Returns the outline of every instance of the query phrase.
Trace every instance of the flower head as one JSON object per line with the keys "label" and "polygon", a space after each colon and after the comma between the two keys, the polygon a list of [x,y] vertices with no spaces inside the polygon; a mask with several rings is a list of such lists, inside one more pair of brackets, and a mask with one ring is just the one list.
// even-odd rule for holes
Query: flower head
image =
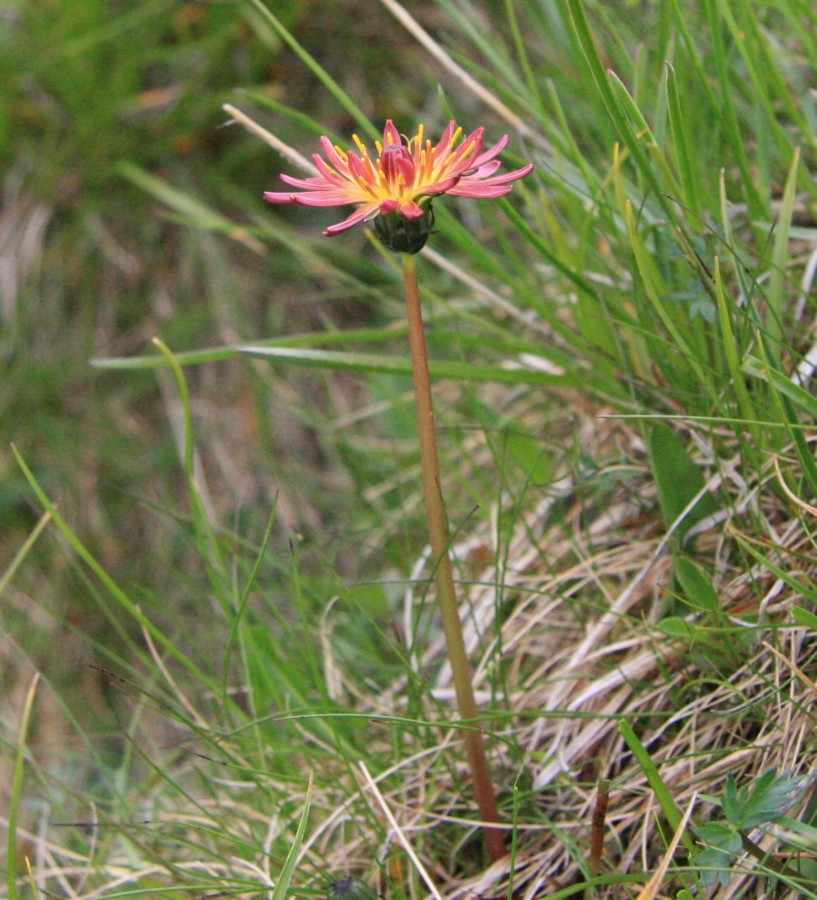
{"label": "flower head", "polygon": [[320,138],[324,156],[313,154],[313,160],[319,175],[303,179],[280,175],[283,181],[303,192],[266,192],[263,197],[270,203],[333,207],[353,204],[358,208],[343,221],[326,229],[324,235],[335,236],[362,222],[374,219],[378,235],[392,250],[413,253],[419,251],[425,243],[433,225],[432,198],[444,194],[469,198],[497,198],[513,190],[511,183],[529,174],[534,167],[530,164],[514,171],[496,175],[501,162],[496,158],[509,142],[507,134],[491,148],[483,152],[483,127],[464,137],[461,128],[450,122],[436,146],[425,139],[422,125],[415,136],[405,141],[389,119],[384,129],[382,142],[376,141],[377,156],[373,158],[358,136],[353,136],[357,151],[344,152],[326,137]]}

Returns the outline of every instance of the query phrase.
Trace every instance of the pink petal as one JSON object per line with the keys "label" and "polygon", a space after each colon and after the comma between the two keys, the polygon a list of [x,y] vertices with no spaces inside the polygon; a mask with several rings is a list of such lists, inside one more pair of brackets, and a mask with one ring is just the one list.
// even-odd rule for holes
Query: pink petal
{"label": "pink petal", "polygon": [[390,118],[386,123],[383,133],[383,148],[391,146],[400,146],[403,142],[399,132]]}
{"label": "pink petal", "polygon": [[351,177],[356,184],[359,184],[360,180],[369,181],[371,180],[369,174],[361,160],[355,153],[351,152],[349,154],[349,170]]}
{"label": "pink petal", "polygon": [[335,190],[333,191],[309,191],[302,193],[268,192],[264,193],[264,199],[271,203],[286,204],[295,203],[307,206],[336,206],[359,202],[361,198],[350,194],[349,190]]}
{"label": "pink petal", "polygon": [[379,179],[378,174],[368,157],[362,159],[352,152],[349,152],[349,163],[350,177],[354,184],[354,186],[362,192],[378,182]]}
{"label": "pink petal", "polygon": [[290,193],[274,192],[265,192],[263,195],[264,200],[270,203],[277,204],[291,204],[296,202],[296,195]]}
{"label": "pink petal", "polygon": [[337,173],[330,168],[320,155],[314,153],[313,158],[314,163],[325,180],[334,184],[339,185],[344,183],[348,180]]}
{"label": "pink petal", "polygon": [[425,214],[423,209],[418,204],[413,201],[410,201],[401,205],[399,211],[402,216],[411,220],[421,219]]}
{"label": "pink petal", "polygon": [[[459,170],[460,174],[465,170],[469,170],[475,166],[474,160],[478,158],[481,152],[484,132],[484,128],[480,128],[465,138],[451,155],[450,161],[440,160],[445,163],[446,170],[450,170],[454,169]],[[469,153],[469,147],[472,148]]]}
{"label": "pink petal", "polygon": [[422,193],[425,195],[435,196],[450,192],[451,188],[458,184],[460,180],[460,175],[454,175],[452,176],[430,184],[422,186]]}
{"label": "pink petal", "polygon": [[286,174],[281,174],[280,179],[291,186],[307,190],[317,190],[335,188],[337,185],[323,178],[316,177],[305,179],[301,179],[290,176]]}
{"label": "pink petal", "polygon": [[452,120],[448,124],[436,146],[435,151],[438,157],[447,156],[450,151],[451,140],[456,130],[456,123]]}
{"label": "pink petal", "polygon": [[348,164],[343,160],[328,137],[322,135],[320,142],[329,163],[340,173],[348,176],[349,172]]}
{"label": "pink petal", "polygon": [[410,185],[414,182],[415,174],[415,166],[412,158],[405,147],[401,145],[397,147],[391,146],[385,147],[380,157],[380,165],[384,175],[388,181],[394,183],[402,176],[406,184]]}
{"label": "pink petal", "polygon": [[534,168],[534,164],[528,164],[520,169],[482,180],[482,184],[505,184],[525,177],[532,172]]}
{"label": "pink petal", "polygon": [[342,206],[360,202],[361,197],[350,197],[348,191],[338,192],[309,192],[298,194],[293,194],[294,202],[302,205],[314,207],[327,207]]}
{"label": "pink petal", "polygon": [[381,202],[379,206],[379,210],[382,215],[388,215],[397,212],[405,218],[410,219],[418,219],[423,217],[424,211],[418,204],[413,201],[401,204],[398,200],[389,199]]}
{"label": "pink petal", "polygon": [[509,135],[504,135],[494,146],[475,158],[472,164],[474,168],[478,168],[495,157],[506,147],[510,140]]}
{"label": "pink petal", "polygon": [[469,185],[459,185],[446,193],[452,196],[475,199],[494,199],[505,195],[511,192],[513,186],[505,185],[495,185],[497,186],[479,184]]}
{"label": "pink petal", "polygon": [[465,191],[475,191],[500,185],[505,185],[522,178],[529,174],[533,170],[534,166],[530,164],[520,169],[488,178],[478,178],[474,175],[464,176],[456,187],[448,192],[460,196],[487,196],[484,194],[466,194]]}
{"label": "pink petal", "polygon": [[501,165],[501,161],[497,160],[494,160],[478,167],[479,168],[473,170],[469,169],[463,177],[471,179],[480,179],[488,177],[498,170]]}
{"label": "pink petal", "polygon": [[347,219],[342,222],[328,228],[322,233],[326,236],[335,236],[370,218],[377,212],[377,207],[373,208],[370,206],[364,206],[350,215]]}

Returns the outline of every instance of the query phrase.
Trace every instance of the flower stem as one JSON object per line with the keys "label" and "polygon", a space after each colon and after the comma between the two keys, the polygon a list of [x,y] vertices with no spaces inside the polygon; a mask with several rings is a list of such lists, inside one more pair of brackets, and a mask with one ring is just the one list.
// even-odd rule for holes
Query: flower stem
{"label": "flower stem", "polygon": [[485,841],[492,861],[497,861],[506,853],[502,830],[489,825],[499,821],[493,785],[486,756],[484,738],[479,722],[479,713],[473,692],[472,675],[464,643],[449,550],[449,533],[442,493],[426,344],[415,261],[412,255],[403,253],[402,258],[410,347],[416,403],[425,506],[433,562],[436,568],[437,595],[460,716],[470,727],[461,731],[467,750],[474,788],[481,818],[485,824]]}

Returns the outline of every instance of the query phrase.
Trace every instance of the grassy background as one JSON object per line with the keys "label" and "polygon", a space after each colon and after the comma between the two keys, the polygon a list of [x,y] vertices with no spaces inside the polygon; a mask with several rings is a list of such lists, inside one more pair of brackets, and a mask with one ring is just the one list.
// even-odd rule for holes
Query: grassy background
{"label": "grassy background", "polygon": [[[388,830],[360,760],[376,778],[441,892],[454,897],[468,885],[488,896],[636,896],[678,827],[685,841],[663,883],[673,897],[697,889],[725,896],[810,896],[811,812],[791,813],[808,793],[809,689],[763,643],[810,671],[814,403],[802,364],[811,347],[815,116],[809,78],[817,58],[814,11],[799,1],[517,4],[440,0],[372,11],[371,3],[116,4],[86,1],[13,7],[3,21],[2,91],[2,433],[20,452],[0,454],[3,649],[2,784],[8,784],[8,895],[149,896],[282,895],[292,874],[300,896],[322,895],[331,879],[354,871],[398,898],[428,891]],[[447,675],[418,560],[423,543],[409,381],[394,368],[406,355],[398,270],[361,232],[326,242],[319,229],[335,219],[311,210],[265,210],[259,196],[289,164],[225,118],[221,103],[233,102],[306,154],[321,134],[374,133],[391,116],[407,134],[422,120],[433,133],[450,117],[514,136],[506,161],[534,160],[538,173],[501,203],[439,203],[439,232],[422,263],[432,354],[441,371],[438,400],[447,491],[482,698],[498,733],[492,752],[506,817],[514,823],[515,872],[483,874],[446,699]],[[598,779],[611,779],[618,808],[602,863],[591,855],[592,796]],[[183,385],[149,342],[157,334],[185,365]],[[22,715],[34,671],[43,675],[27,732]],[[198,460],[185,458],[185,417],[192,421]],[[765,845],[755,830],[774,820],[784,825]],[[743,795],[726,776],[764,785]],[[738,864],[743,838],[759,849]],[[231,349],[249,341],[261,349],[252,356]]]}

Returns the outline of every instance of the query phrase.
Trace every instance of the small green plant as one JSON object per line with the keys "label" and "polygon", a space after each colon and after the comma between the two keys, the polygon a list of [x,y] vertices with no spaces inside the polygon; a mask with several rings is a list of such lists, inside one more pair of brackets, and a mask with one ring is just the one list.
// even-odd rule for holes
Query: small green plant
{"label": "small green plant", "polygon": [[694,863],[701,869],[701,882],[708,887],[719,881],[723,887],[727,886],[732,876],[732,864],[742,852],[749,854],[782,877],[796,883],[803,877],[795,860],[779,862],[772,853],[762,850],[757,843],[758,829],[761,834],[766,826],[781,821],[802,797],[804,789],[815,781],[812,777],[785,772],[778,775],[776,769],[770,769],[751,784],[739,787],[731,774],[727,779],[721,803],[724,821],[707,823],[695,829],[695,836],[707,846],[693,855]]}

